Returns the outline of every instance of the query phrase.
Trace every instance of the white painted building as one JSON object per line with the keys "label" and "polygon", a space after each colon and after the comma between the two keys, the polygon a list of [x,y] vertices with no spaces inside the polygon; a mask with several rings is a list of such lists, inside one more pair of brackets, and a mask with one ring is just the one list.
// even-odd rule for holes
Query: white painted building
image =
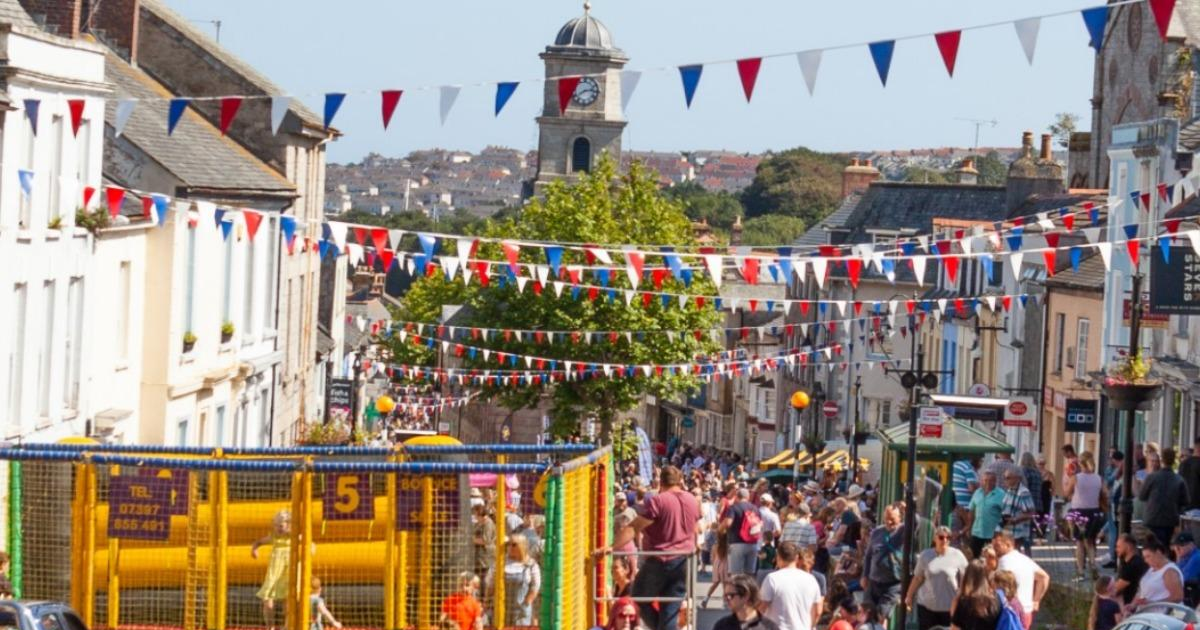
{"label": "white painted building", "polygon": [[[1,0],[0,5],[0,55],[6,60],[2,89],[8,104],[0,116],[0,261],[0,316],[7,326],[0,338],[0,431],[5,439],[48,440],[83,433],[94,406],[88,373],[90,358],[88,317],[95,311],[87,301],[95,292],[90,285],[109,281],[94,274],[94,243],[90,233],[73,225],[84,185],[99,186],[103,142],[102,101],[108,95],[102,49],[94,44],[62,38],[43,32],[14,0]],[[84,99],[85,105],[77,133],[73,131],[68,99]],[[19,171],[31,173],[29,194],[22,187]],[[33,106],[38,110],[36,134],[30,119]],[[109,321],[110,313],[96,313],[97,321]]]}

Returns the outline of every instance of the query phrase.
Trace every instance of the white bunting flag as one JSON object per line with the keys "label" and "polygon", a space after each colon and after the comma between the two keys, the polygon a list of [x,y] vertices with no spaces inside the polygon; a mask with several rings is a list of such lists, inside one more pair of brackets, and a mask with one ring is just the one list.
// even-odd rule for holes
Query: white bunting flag
{"label": "white bunting flag", "polygon": [[550,272],[550,268],[546,265],[537,265],[535,269],[538,280],[543,286],[547,284],[549,278]]}
{"label": "white bunting flag", "polygon": [[623,291],[626,304],[626,306],[631,306],[634,296],[635,295],[633,291],[627,289]]}
{"label": "white bunting flag", "polygon": [[1037,214],[1037,224],[1043,228],[1043,230],[1050,231],[1054,230],[1055,227],[1053,222],[1049,218],[1047,212],[1041,212]]}
{"label": "white bunting flag", "polygon": [[1112,250],[1112,244],[1108,242],[1101,242],[1096,244],[1096,248],[1102,259],[1106,271],[1110,270]]}
{"label": "white bunting flag", "polygon": [[1020,251],[1012,253],[1010,257],[1010,267],[1014,280],[1019,283],[1024,252]]}
{"label": "white bunting flag", "polygon": [[333,240],[339,251],[345,248],[346,243],[348,224],[331,220],[328,224]]}
{"label": "white bunting flag", "polygon": [[1101,231],[1101,227],[1089,227],[1082,230],[1088,243],[1096,243],[1099,239]]}
{"label": "white bunting flag", "polygon": [[593,255],[597,260],[606,265],[612,265],[612,260],[608,251],[604,249],[593,247],[585,247],[584,250]]}
{"label": "white bunting flag", "polygon": [[995,296],[991,295],[985,296],[985,301],[988,306],[989,310],[995,312]]}
{"label": "white bunting flag", "polygon": [[564,287],[564,283],[559,281],[553,281],[553,288],[557,297],[561,297]]}
{"label": "white bunting flag", "polygon": [[516,279],[518,288],[518,292],[524,292],[526,285],[528,281],[528,278],[522,275],[516,276]]}
{"label": "white bunting flag", "polygon": [[620,84],[622,93],[622,110],[626,110],[631,99],[639,83],[642,73],[641,71],[633,70],[626,70],[621,72],[620,76],[621,80]]}
{"label": "white bunting flag", "polygon": [[137,104],[137,99],[120,99],[116,105],[116,112],[114,128],[115,136],[117,137],[121,136]]}
{"label": "white bunting flag", "polygon": [[447,119],[449,114],[455,103],[461,90],[460,86],[452,86],[442,86],[440,89],[440,99],[439,104],[441,125],[444,125]]}
{"label": "white bunting flag", "polygon": [[1014,26],[1023,50],[1029,64],[1032,65],[1037,42],[1038,33],[1040,28],[1040,16],[1031,18],[1018,20],[1014,22]]}
{"label": "white bunting flag", "polygon": [[453,280],[457,272],[459,261],[456,256],[441,255],[440,258],[442,267],[445,271],[448,280]]}
{"label": "white bunting flag", "polygon": [[801,69],[804,80],[810,96],[814,94],[816,82],[822,58],[822,50],[813,50],[797,53],[797,59]]}
{"label": "white bunting flag", "polygon": [[839,311],[840,317],[844,319],[846,318],[846,314],[847,302],[844,300],[836,300],[835,305]]}
{"label": "white bunting flag", "polygon": [[822,257],[810,259],[814,274],[819,288],[823,288],[828,260]]}
{"label": "white bunting flag", "polygon": [[926,257],[917,255],[911,258],[914,274],[919,286],[924,286],[926,263]]}
{"label": "white bunting flag", "polygon": [[290,97],[286,96],[273,96],[271,99],[271,110],[270,117],[273,134],[278,134],[279,130],[290,107]]}
{"label": "white bunting flag", "polygon": [[1197,256],[1200,256],[1200,230],[1188,230],[1185,234],[1189,240]]}
{"label": "white bunting flag", "polygon": [[[465,270],[469,264],[469,257],[471,252],[474,248],[475,240],[468,238],[460,238],[456,240],[456,255],[459,263]],[[393,243],[393,249],[396,249],[396,245]]]}
{"label": "white bunting flag", "polygon": [[349,259],[352,267],[358,267],[364,256],[363,246],[353,243],[346,245],[349,252]]}
{"label": "white bunting flag", "polygon": [[714,284],[717,288],[721,287],[723,264],[723,257],[718,254],[704,254],[703,258],[705,265],[708,270]]}

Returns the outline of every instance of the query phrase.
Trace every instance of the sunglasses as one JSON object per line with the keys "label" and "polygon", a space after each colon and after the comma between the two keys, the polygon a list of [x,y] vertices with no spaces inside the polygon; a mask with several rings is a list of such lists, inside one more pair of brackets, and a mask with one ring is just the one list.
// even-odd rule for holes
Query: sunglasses
{"label": "sunglasses", "polygon": [[731,592],[723,595],[723,599],[728,600],[736,597],[740,598],[745,597],[745,593],[735,592]]}

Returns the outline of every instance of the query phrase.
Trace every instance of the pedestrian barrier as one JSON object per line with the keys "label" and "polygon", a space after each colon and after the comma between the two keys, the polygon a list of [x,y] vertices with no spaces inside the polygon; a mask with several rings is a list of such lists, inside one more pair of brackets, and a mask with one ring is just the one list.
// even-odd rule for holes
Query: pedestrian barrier
{"label": "pedestrian barrier", "polygon": [[[443,610],[454,611],[464,575],[476,574],[486,586],[478,596],[495,627],[525,625],[584,630],[603,618],[603,610],[588,605],[607,588],[607,561],[592,554],[611,539],[607,521],[612,451],[579,444],[554,446],[430,444],[427,437],[396,447],[302,447],[267,449],[227,449],[81,445],[26,445],[0,450],[8,472],[7,539],[12,562],[11,577],[19,597],[70,601],[90,627],[156,629],[283,627],[310,630],[322,615],[317,596],[345,627],[388,630],[442,628]],[[530,607],[528,585],[539,579],[542,589]],[[508,531],[521,534],[526,543],[514,547]]]}

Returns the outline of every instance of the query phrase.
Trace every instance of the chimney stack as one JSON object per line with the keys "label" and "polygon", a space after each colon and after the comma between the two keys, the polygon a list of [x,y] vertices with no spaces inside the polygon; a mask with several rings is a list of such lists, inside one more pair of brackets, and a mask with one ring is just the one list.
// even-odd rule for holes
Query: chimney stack
{"label": "chimney stack", "polygon": [[84,0],[81,31],[94,33],[98,38],[133,65],[137,65],[137,55],[141,0]]}
{"label": "chimney stack", "polygon": [[73,39],[79,36],[83,0],[19,0],[21,4],[27,13],[48,32]]}
{"label": "chimney stack", "polygon": [[1051,144],[1052,136],[1049,134],[1041,134],[1041,146],[1040,161],[1053,161]]}
{"label": "chimney stack", "polygon": [[1033,195],[1050,196],[1066,193],[1062,166],[1053,161],[1050,142],[1051,137],[1047,134],[1042,136],[1041,154],[1040,159],[1035,159],[1033,151],[1033,132],[1025,131],[1022,138],[1022,155],[1010,164],[1006,186],[1006,205],[1011,212],[1022,205]]}
{"label": "chimney stack", "polygon": [[956,179],[958,184],[975,185],[978,183],[979,171],[974,167],[974,157],[966,157],[955,171]]}
{"label": "chimney stack", "polygon": [[850,194],[865,191],[873,181],[880,179],[880,172],[871,163],[870,159],[861,160],[857,158],[853,158],[848,166],[843,170],[842,187],[842,199],[847,198]]}

